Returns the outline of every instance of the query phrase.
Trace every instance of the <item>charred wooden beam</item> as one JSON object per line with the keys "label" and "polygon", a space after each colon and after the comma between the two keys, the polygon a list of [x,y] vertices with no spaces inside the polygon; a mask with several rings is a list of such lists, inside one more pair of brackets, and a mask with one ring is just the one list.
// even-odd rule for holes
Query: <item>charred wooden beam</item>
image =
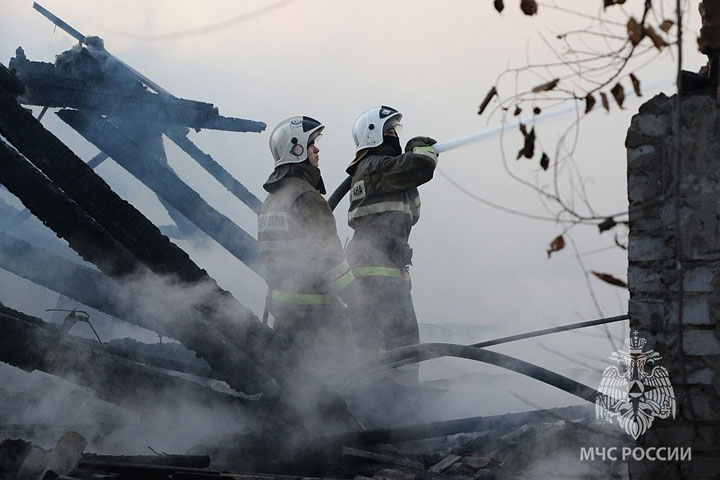
{"label": "charred wooden beam", "polygon": [[112,473],[121,478],[144,479],[173,479],[196,480],[333,480],[327,477],[315,477],[261,473],[238,473],[198,468],[179,467],[145,464],[111,463],[97,464],[81,459],[78,463],[78,473],[97,472],[95,474]]}
{"label": "charred wooden beam", "polygon": [[0,91],[0,133],[28,159],[110,233],[131,251],[141,261],[157,273],[177,276],[179,280],[193,282],[207,278],[207,274],[191,261],[187,254],[164,237],[155,226],[130,204],[121,198],[77,156],[4,91]]}
{"label": "charred wooden beam", "polygon": [[[232,387],[247,393],[264,392],[263,400],[277,402],[278,414],[289,415],[294,423],[313,423],[319,427],[357,426],[341,397],[318,380],[312,372],[297,370],[298,353],[294,349],[280,350],[272,342],[272,332],[248,309],[223,290],[180,249],[163,236],[156,227],[131,205],[123,200],[88,166],[17,103],[14,98],[0,88],[0,133],[29,160],[75,201],[104,228],[156,274],[170,276],[172,281],[191,286],[181,298],[162,297],[174,314],[162,324],[172,336],[201,355],[216,372]],[[291,391],[293,395],[282,395],[276,379]]]}
{"label": "charred wooden beam", "polygon": [[[175,312],[172,305],[163,305],[163,299],[157,297],[157,293],[141,287],[136,289],[133,283],[117,282],[96,271],[61,257],[49,253],[45,250],[0,232],[0,267],[40,285],[63,294],[84,304],[119,318],[169,337],[173,337],[175,329],[167,326],[167,315]],[[209,378],[225,379],[223,375],[201,366],[154,356],[138,354],[106,344],[105,350],[119,357],[157,367]],[[147,305],[157,305],[157,308],[147,308]]]}
{"label": "charred wooden beam", "polygon": [[86,260],[95,264],[110,275],[121,277],[137,271],[141,266],[137,259],[89,216],[84,210],[23,157],[4,143],[0,141],[0,181],[7,189],[21,200],[28,210],[59,235],[67,240],[71,247]]}
{"label": "charred wooden beam", "polygon": [[[97,60],[88,49],[83,48],[81,54],[87,62],[94,62],[95,74],[92,81],[64,73],[51,63],[30,61],[21,54],[10,60],[9,67],[15,70],[17,76],[25,85],[26,90],[20,99],[23,104],[51,107],[62,107],[75,108],[102,114],[110,114],[162,125],[173,125],[199,129],[203,128],[238,132],[262,132],[267,125],[263,122],[221,116],[215,106],[209,103],[190,100],[150,92],[130,75],[124,77],[113,77],[102,70],[103,62]],[[124,81],[121,89],[114,83],[119,79]]]}
{"label": "charred wooden beam", "polygon": [[105,350],[116,357],[144,364],[149,366],[191,375],[203,378],[210,379],[222,380],[221,376],[208,367],[203,361],[198,360],[193,362],[169,357],[161,354],[144,352],[118,345],[113,342],[105,343]]}
{"label": "charred wooden beam", "polygon": [[461,433],[478,432],[487,430],[510,429],[517,428],[529,423],[553,423],[559,420],[586,420],[594,418],[594,407],[587,405],[573,406],[500,415],[475,417],[416,425],[392,429],[380,429],[330,436],[303,442],[309,450],[311,445],[325,445],[326,449],[330,445],[368,446],[379,444],[390,444],[423,439],[447,436]]}
{"label": "charred wooden beam", "polygon": [[0,84],[6,91],[12,95],[17,96],[23,95],[25,92],[25,87],[22,81],[16,76],[15,72],[13,72],[4,68],[0,68]]}
{"label": "charred wooden beam", "polygon": [[184,379],[157,371],[137,363],[118,358],[106,352],[103,346],[96,342],[71,335],[63,335],[62,326],[50,324],[5,307],[0,307],[0,322],[3,334],[0,338],[0,361],[7,363],[27,371],[40,370],[69,380],[92,389],[98,398],[120,405],[142,411],[154,408],[159,404],[172,407],[188,401],[201,405],[246,408],[254,403],[232,395],[215,391]]}
{"label": "charred wooden beam", "polygon": [[177,467],[194,468],[203,469],[209,467],[211,458],[207,455],[143,455],[121,456],[86,454],[79,459],[85,467],[94,466],[101,466],[105,464],[115,465],[132,464]]}
{"label": "charred wooden beam", "polygon": [[[97,174],[17,103],[13,97],[0,88],[0,133],[17,148],[38,168],[108,232],[156,274],[174,277],[181,282],[190,283],[199,288],[188,290],[177,316],[165,319],[164,328],[175,338],[200,354],[234,388],[250,393],[258,392],[265,386],[271,389],[272,378],[243,352],[250,351],[259,361],[269,350],[271,331],[258,320],[250,310],[240,304],[227,292],[223,290],[179,248],[168,240],[153,224],[131,205],[117,196]],[[205,334],[197,335],[198,329]]]}
{"label": "charred wooden beam", "polygon": [[140,148],[117,127],[104,118],[81,113],[73,110],[62,110],[56,113],[63,120],[89,141],[109,155],[124,168],[166,201],[227,250],[257,273],[263,274],[256,240],[226,217],[212,207],[157,158]]}
{"label": "charred wooden beam", "polygon": [[[168,163],[163,143],[162,134],[162,130],[156,125],[147,122],[130,120],[119,117],[112,117],[115,126],[119,128],[138,149],[145,152],[148,157],[152,157],[157,163],[153,164],[153,168],[158,168],[162,167],[168,170],[174,175],[176,175]],[[199,234],[200,230],[189,220],[184,216],[169,202],[161,195],[155,192],[160,202],[165,208],[168,214],[171,218],[180,234],[179,238]],[[125,163],[129,162],[133,163],[136,161],[125,158]],[[123,161],[119,165],[124,166]],[[143,179],[138,179],[142,183]]]}
{"label": "charred wooden beam", "polygon": [[[141,308],[137,306],[158,303],[154,292],[143,289],[133,290],[93,269],[51,253],[44,249],[4,233],[0,231],[0,268],[72,299],[82,304],[132,324],[151,330],[168,337],[173,335],[163,326],[164,318],[158,317],[158,310]],[[207,378],[222,379],[219,374],[202,363],[196,364],[130,351],[106,343],[106,349],[116,356],[148,365]],[[129,297],[135,301],[129,302]],[[160,311],[160,315],[166,315]]]}
{"label": "charred wooden beam", "polygon": [[197,468],[166,465],[142,464],[110,462],[103,462],[89,461],[85,459],[81,459],[78,463],[78,470],[87,470],[91,471],[116,473],[126,478],[148,478],[152,477],[159,478],[173,478],[177,473],[210,475],[216,476],[222,472]]}
{"label": "charred wooden beam", "polygon": [[425,470],[424,466],[422,463],[404,458],[388,455],[347,447],[342,447],[342,455],[350,457],[354,457],[381,463],[396,465],[415,470]]}
{"label": "charred wooden beam", "polygon": [[93,269],[79,264],[9,235],[0,232],[0,267],[18,276],[51,290],[62,294],[85,305],[136,325],[153,330],[161,334],[169,336],[161,322],[152,320],[151,313],[140,315],[135,310],[135,304],[125,301],[132,292],[124,291],[123,285]]}

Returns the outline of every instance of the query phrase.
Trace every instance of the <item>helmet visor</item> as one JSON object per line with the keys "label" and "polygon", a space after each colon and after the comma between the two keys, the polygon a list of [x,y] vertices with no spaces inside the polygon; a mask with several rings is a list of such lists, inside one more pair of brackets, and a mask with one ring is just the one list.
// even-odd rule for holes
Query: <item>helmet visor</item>
{"label": "helmet visor", "polygon": [[383,127],[383,134],[384,134],[390,130],[394,130],[395,134],[398,135],[402,129],[402,125],[397,118],[392,118],[386,122]]}
{"label": "helmet visor", "polygon": [[322,133],[318,131],[318,132],[313,133],[308,139],[308,146],[316,144],[323,137]]}

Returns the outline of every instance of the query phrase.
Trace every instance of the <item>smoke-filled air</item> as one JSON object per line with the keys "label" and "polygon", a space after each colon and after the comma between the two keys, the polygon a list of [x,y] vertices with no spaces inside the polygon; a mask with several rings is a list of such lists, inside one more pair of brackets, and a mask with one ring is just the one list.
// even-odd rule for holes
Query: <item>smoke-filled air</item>
{"label": "smoke-filled air", "polygon": [[[625,135],[641,104],[661,93],[673,96],[678,57],[674,2],[467,0],[434,3],[408,0],[138,1],[8,0],[0,20],[0,478],[91,478],[93,474],[197,478],[221,473],[342,478],[627,478],[627,463],[582,463],[579,447],[630,446],[633,440],[615,425],[596,419],[595,397],[604,373],[630,333],[628,277],[629,213]],[[683,67],[696,72],[706,61],[693,42],[701,21],[695,1],[684,9]]]}

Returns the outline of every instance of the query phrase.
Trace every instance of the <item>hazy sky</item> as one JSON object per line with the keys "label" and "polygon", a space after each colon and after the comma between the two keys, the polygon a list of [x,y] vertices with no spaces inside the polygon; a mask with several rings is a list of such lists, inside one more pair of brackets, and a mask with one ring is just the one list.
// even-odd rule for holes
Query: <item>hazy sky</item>
{"label": "hazy sky", "polygon": [[[419,134],[445,141],[500,125],[500,116],[477,115],[478,105],[504,69],[551,58],[543,38],[557,47],[555,34],[585,27],[588,21],[541,6],[539,16],[525,17],[518,9],[519,0],[506,0],[506,11],[499,16],[489,0],[417,1],[348,0],[238,1],[43,0],[41,4],[86,35],[101,35],[108,50],[178,97],[212,102],[222,114],[267,122],[268,130],[260,134],[204,131],[189,136],[259,197],[265,198],[261,185],[273,167],[267,144],[270,129],[282,119],[295,114],[312,116],[327,125],[320,147],[320,165],[329,191],[340,183],[355,149],[349,131],[357,114],[374,105],[387,104],[404,113],[401,142]],[[599,317],[581,268],[570,245],[547,260],[547,245],[564,230],[562,225],[524,218],[495,210],[464,195],[440,175],[421,188],[422,215],[409,240],[414,250],[412,273],[414,302],[420,324],[450,324],[494,325],[493,337]],[[627,207],[624,137],[632,116],[641,102],[632,95],[621,112],[614,104],[610,115],[598,108],[582,122],[575,155],[589,197],[598,214],[618,213]],[[474,194],[512,209],[547,216],[537,194],[510,178],[503,168],[499,135],[471,146],[441,154],[439,168]],[[20,44],[30,60],[50,61],[76,42],[32,9],[32,1],[3,0],[0,21],[0,60],[5,66]],[[178,242],[196,262],[258,315],[262,314],[265,284],[213,241],[201,245]],[[210,203],[255,236],[255,216],[176,147],[166,142],[169,161],[187,183],[200,192]],[[553,176],[537,167],[542,148],[554,159],[557,138],[573,121],[574,113],[537,123],[540,144],[534,160],[514,160],[523,139],[514,127],[503,138],[512,171],[532,182],[551,186]],[[159,225],[170,221],[154,195],[109,160],[96,170],[121,194]],[[54,307],[56,296],[5,273],[0,276],[0,302],[48,318],[41,310]],[[604,339],[567,334],[542,340],[545,346],[572,354],[580,350],[604,359],[613,350]],[[584,268],[626,278],[626,253],[618,248],[582,256]],[[604,315],[618,315],[627,311],[627,292],[591,278],[590,283]],[[98,151],[53,115],[47,113],[42,122],[87,162]],[[595,227],[578,226],[570,232],[581,254],[613,245],[613,231],[600,235]],[[528,341],[501,350],[544,365],[569,368],[568,362]],[[666,50],[661,59],[636,73],[646,85],[674,78],[674,56]],[[695,51],[694,38],[699,26],[696,1],[692,2],[684,68],[695,71],[705,60]],[[272,5],[280,7],[205,34],[170,37],[164,35],[217,24]],[[556,3],[591,14],[601,9],[600,0],[576,0]],[[346,223],[347,199],[335,211],[341,240],[352,235]],[[525,88],[552,79],[546,72],[526,81]],[[423,338],[438,338],[439,328],[420,326]],[[499,89],[502,97],[510,96],[514,87],[511,80]],[[468,344],[488,336],[466,338]]]}

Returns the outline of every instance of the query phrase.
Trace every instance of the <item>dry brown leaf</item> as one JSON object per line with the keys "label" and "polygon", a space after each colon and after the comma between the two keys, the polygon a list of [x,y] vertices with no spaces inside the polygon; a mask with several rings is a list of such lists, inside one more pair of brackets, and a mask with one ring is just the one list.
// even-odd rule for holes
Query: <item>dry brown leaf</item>
{"label": "dry brown leaf", "polygon": [[641,88],[639,79],[632,73],[629,76],[630,80],[631,80],[634,91],[637,96],[640,97],[642,96]]}
{"label": "dry brown leaf", "polygon": [[620,280],[609,274],[597,272],[592,270],[591,273],[601,280],[612,285],[617,286],[623,288],[628,288],[628,285],[624,281]]}
{"label": "dry brown leaf", "polygon": [[494,6],[496,10],[500,13],[503,11],[504,7],[504,5],[503,0],[494,0]]}
{"label": "dry brown leaf", "polygon": [[609,112],[609,101],[607,96],[604,92],[600,92],[602,106],[604,107],[607,112]]}
{"label": "dry brown leaf", "polygon": [[522,111],[522,109],[518,106],[516,106],[513,114],[514,116],[518,116]]}
{"label": "dry brown leaf", "polygon": [[641,42],[645,35],[645,31],[641,25],[631,16],[627,24],[627,29],[628,37],[634,47]]}
{"label": "dry brown leaf", "polygon": [[523,156],[530,159],[534,156],[535,138],[534,127],[525,137],[523,148],[518,152],[516,159],[518,159]]}
{"label": "dry brown leaf", "polygon": [[544,151],[543,153],[540,161],[540,165],[542,169],[546,171],[547,170],[549,166],[550,160],[546,153]]}
{"label": "dry brown leaf", "polygon": [[624,4],[626,0],[604,0],[604,8],[606,8],[609,6],[617,5],[620,4]]}
{"label": "dry brown leaf", "polygon": [[593,108],[596,103],[596,100],[592,94],[588,93],[585,98],[586,107],[585,108],[585,112],[586,114],[590,112]]}
{"label": "dry brown leaf", "polygon": [[624,89],[620,83],[618,83],[611,89],[611,93],[619,107],[623,110],[623,105],[625,97]]}
{"label": "dry brown leaf", "polygon": [[611,217],[609,217],[599,224],[598,225],[598,226],[600,233],[611,229],[617,225],[617,222]]}
{"label": "dry brown leaf", "polygon": [[559,78],[557,78],[553,80],[542,84],[537,86],[532,89],[532,92],[537,93],[554,89],[558,84],[559,82]]}
{"label": "dry brown leaf", "polygon": [[521,0],[520,8],[525,15],[531,16],[537,13],[538,7],[536,0]]}
{"label": "dry brown leaf", "polygon": [[487,94],[482,102],[479,107],[478,115],[481,115],[487,107],[493,97],[497,95],[498,93],[495,87],[493,86]]}
{"label": "dry brown leaf", "polygon": [[670,29],[674,24],[675,23],[671,20],[667,19],[660,24],[658,28],[662,31],[666,33],[668,33]]}
{"label": "dry brown leaf", "polygon": [[663,50],[661,49],[669,45],[651,26],[647,26],[644,31],[647,36],[651,39],[654,45],[658,50]]}
{"label": "dry brown leaf", "polygon": [[547,251],[548,258],[550,258],[552,254],[553,253],[561,250],[565,247],[565,243],[564,239],[562,235],[559,235],[550,243],[549,248]]}

